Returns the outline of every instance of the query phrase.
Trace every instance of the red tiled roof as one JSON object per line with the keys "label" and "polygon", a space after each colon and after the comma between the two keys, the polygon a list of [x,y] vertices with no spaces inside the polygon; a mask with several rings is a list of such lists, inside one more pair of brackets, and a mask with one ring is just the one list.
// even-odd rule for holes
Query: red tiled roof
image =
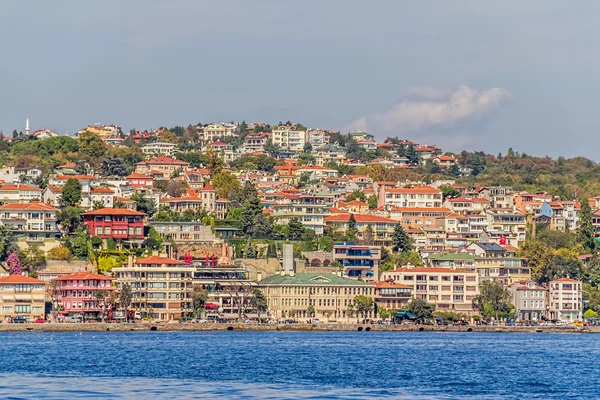
{"label": "red tiled roof", "polygon": [[412,289],[412,286],[401,284],[385,281],[380,281],[375,284],[375,285],[378,289],[383,288],[408,288]]}
{"label": "red tiled roof", "polygon": [[42,284],[46,283],[44,281],[28,277],[29,276],[15,275],[9,275],[9,276],[1,278],[0,279],[0,283],[29,283]]}
{"label": "red tiled roof", "polygon": [[579,281],[569,278],[558,278],[560,279],[556,279],[551,282],[577,282]]}
{"label": "red tiled roof", "polygon": [[115,279],[104,275],[95,274],[90,272],[82,271],[78,271],[78,272],[71,274],[52,279],[54,281],[82,280],[94,280],[111,281]]}
{"label": "red tiled roof", "polygon": [[21,191],[19,190],[36,191],[42,191],[42,189],[36,186],[31,185],[22,183],[16,184],[10,184],[2,183],[4,184],[0,184],[0,190]]}
{"label": "red tiled roof", "polygon": [[84,215],[117,215],[138,216],[145,216],[146,214],[141,212],[120,208],[111,208],[105,207],[107,208],[103,208],[96,210],[90,211],[83,214]]}
{"label": "red tiled roof", "polygon": [[153,256],[138,259],[133,263],[138,264],[157,264],[178,265],[185,265],[185,263],[181,261],[176,260],[165,257]]}
{"label": "red tiled roof", "polygon": [[[469,273],[469,271],[456,269],[447,268],[427,267],[402,267],[389,272],[410,272],[425,273],[429,272],[434,273]],[[476,272],[471,272],[474,274]]]}
{"label": "red tiled roof", "polygon": [[91,192],[94,193],[112,193],[114,192],[110,189],[106,187],[96,187],[98,188],[93,188]]}
{"label": "red tiled roof", "polygon": [[202,191],[215,191],[215,189],[209,184],[211,183],[207,183],[202,189],[199,190]]}
{"label": "red tiled roof", "polygon": [[178,160],[171,157],[164,156],[160,156],[153,159],[146,161],[147,164],[168,164],[185,165],[189,165],[189,163],[184,161]]}
{"label": "red tiled roof", "polygon": [[150,176],[142,174],[137,173],[133,173],[129,175],[124,179],[147,179],[152,180],[154,179]]}
{"label": "red tiled roof", "polygon": [[[373,215],[352,214],[354,217],[357,223],[367,223],[372,222],[391,223],[396,224],[399,222],[392,219],[387,218]],[[342,214],[334,215],[324,218],[324,222],[348,222],[351,214],[345,213],[347,214]]]}
{"label": "red tiled roof", "polygon": [[417,186],[419,187],[405,188],[388,188],[384,190],[388,193],[411,194],[413,193],[432,194],[440,194],[441,192],[440,190],[429,186]]}
{"label": "red tiled roof", "polygon": [[67,180],[71,178],[78,179],[86,179],[95,180],[95,177],[91,176],[83,175],[59,175],[55,178],[62,180]]}
{"label": "red tiled roof", "polygon": [[58,211],[58,209],[54,207],[44,203],[36,202],[31,203],[19,203],[5,204],[0,206],[0,210],[22,210],[43,211]]}

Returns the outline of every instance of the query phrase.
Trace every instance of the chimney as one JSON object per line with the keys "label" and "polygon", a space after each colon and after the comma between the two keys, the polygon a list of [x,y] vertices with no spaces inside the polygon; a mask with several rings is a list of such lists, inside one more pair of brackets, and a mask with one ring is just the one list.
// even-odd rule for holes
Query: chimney
{"label": "chimney", "polygon": [[258,282],[262,281],[262,272],[257,272],[256,281]]}

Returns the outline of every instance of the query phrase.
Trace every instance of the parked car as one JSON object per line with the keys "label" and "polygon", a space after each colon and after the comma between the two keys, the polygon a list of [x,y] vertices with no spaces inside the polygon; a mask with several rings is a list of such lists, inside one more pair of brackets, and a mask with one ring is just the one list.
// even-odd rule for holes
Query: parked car
{"label": "parked car", "polygon": [[193,321],[193,322],[201,324],[202,323],[208,323],[208,320],[200,318],[198,318]]}
{"label": "parked car", "polygon": [[44,318],[39,318],[35,320],[35,323],[44,323],[46,322]]}
{"label": "parked car", "polygon": [[69,323],[81,323],[83,322],[83,318],[80,316],[67,316],[64,318],[64,322]]}
{"label": "parked car", "polygon": [[28,318],[20,316],[19,316],[12,318],[12,323],[27,323],[29,322]]}

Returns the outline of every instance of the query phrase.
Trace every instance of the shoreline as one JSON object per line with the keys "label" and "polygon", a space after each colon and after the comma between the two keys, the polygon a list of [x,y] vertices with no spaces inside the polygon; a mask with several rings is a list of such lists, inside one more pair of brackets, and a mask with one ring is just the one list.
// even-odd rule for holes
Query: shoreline
{"label": "shoreline", "polygon": [[51,323],[37,324],[33,323],[23,324],[0,324],[0,332],[100,332],[104,331],[117,332],[135,332],[158,331],[178,332],[207,331],[310,331],[318,332],[327,331],[400,332],[454,332],[475,333],[479,332],[490,333],[600,333],[600,326],[587,327],[565,326],[558,327],[552,326],[486,326],[482,325],[470,326],[407,325],[352,324],[328,324],[312,325],[308,324],[274,325],[241,324],[237,323],[204,324],[154,323],[145,322],[132,324],[126,323]]}

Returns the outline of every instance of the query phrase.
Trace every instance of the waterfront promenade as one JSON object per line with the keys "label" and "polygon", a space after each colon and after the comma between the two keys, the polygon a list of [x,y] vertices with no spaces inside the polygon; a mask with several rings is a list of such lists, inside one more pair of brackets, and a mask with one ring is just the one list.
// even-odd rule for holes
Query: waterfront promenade
{"label": "waterfront promenade", "polygon": [[471,326],[408,325],[353,324],[321,324],[317,325],[303,324],[242,324],[234,323],[230,324],[158,323],[145,322],[132,324],[124,323],[113,324],[105,323],[64,323],[24,324],[0,324],[0,332],[26,332],[30,331],[41,332],[114,331],[118,332],[135,331],[360,331],[367,332],[371,331],[386,332],[494,332],[519,333],[600,333],[600,327],[578,327],[573,325],[563,326],[487,326],[483,325]]}

